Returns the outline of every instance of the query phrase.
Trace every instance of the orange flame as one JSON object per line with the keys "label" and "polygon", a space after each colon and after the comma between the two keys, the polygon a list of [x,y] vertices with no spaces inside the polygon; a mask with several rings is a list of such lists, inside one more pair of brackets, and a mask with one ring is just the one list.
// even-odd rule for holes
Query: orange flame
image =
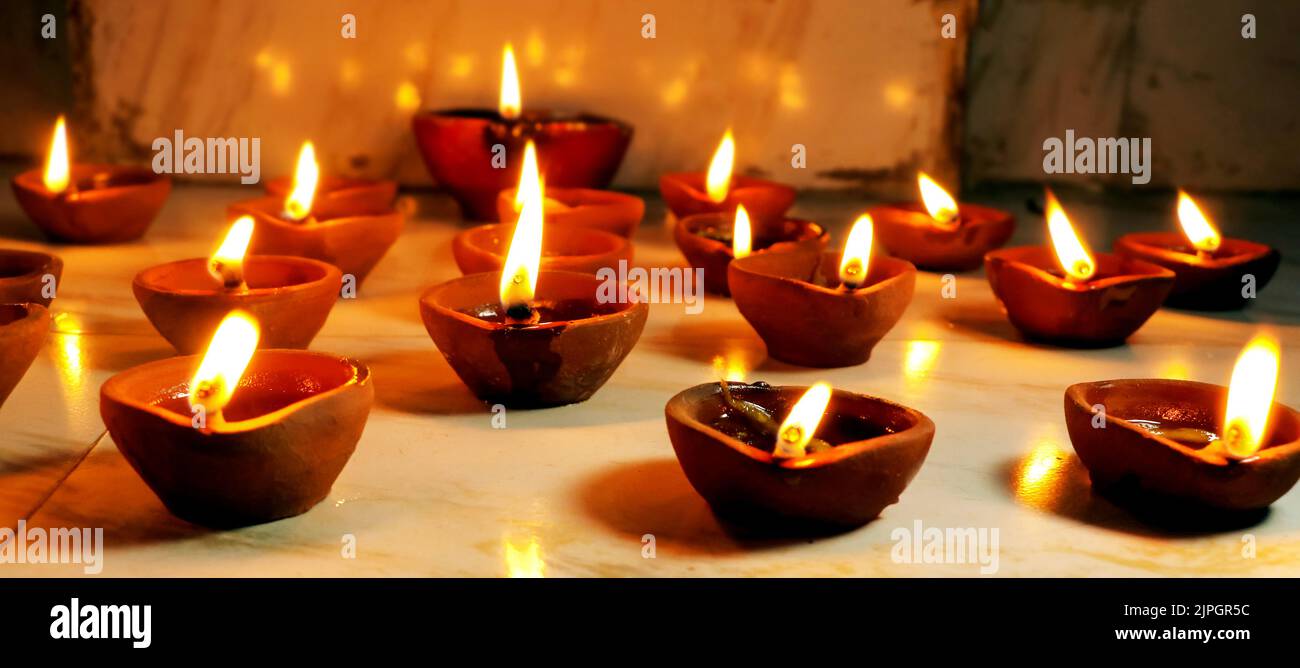
{"label": "orange flame", "polygon": [[839,276],[843,286],[853,289],[860,287],[866,280],[868,273],[874,233],[873,220],[866,212],[857,218],[846,241],[839,268]]}
{"label": "orange flame", "polygon": [[499,288],[500,304],[507,310],[519,306],[528,306],[534,297],[540,262],[541,254],[545,197],[536,159],[534,143],[530,140],[526,143],[524,167],[521,171],[519,195],[522,199],[522,205],[503,267]]}
{"label": "orange flame", "polygon": [[255,225],[252,216],[245,215],[237,219],[230,229],[220,246],[210,259],[208,265],[209,272],[230,289],[244,284],[243,271],[243,261],[253,233]]}
{"label": "orange flame", "polygon": [[803,457],[806,453],[806,446],[813,438],[831,398],[831,386],[824,382],[818,382],[807,390],[794,406],[779,429],[774,455],[778,457]]}
{"label": "orange flame", "polygon": [[1267,335],[1257,335],[1242,351],[1234,367],[1230,383],[1223,429],[1223,442],[1227,455],[1235,459],[1242,459],[1254,455],[1263,445],[1268,429],[1268,420],[1276,388],[1279,369],[1279,349],[1277,341]]}
{"label": "orange flame", "polygon": [[507,42],[503,49],[503,64],[499,100],[499,114],[506,119],[516,119],[522,111],[522,105],[520,85],[513,46]]}
{"label": "orange flame", "polygon": [[1073,227],[1059,202],[1051,191],[1047,190],[1047,198],[1046,215],[1050,236],[1057,259],[1070,281],[1079,282],[1087,281],[1096,273],[1096,265],[1094,259]]}
{"label": "orange flame", "polygon": [[250,314],[237,310],[229,313],[220,324],[190,384],[189,403],[191,407],[202,406],[209,424],[219,420],[222,409],[228,404],[256,349],[259,338],[258,323]]}
{"label": "orange flame", "polygon": [[735,215],[732,234],[732,241],[733,259],[739,259],[748,256],[752,251],[752,229],[749,215],[743,205],[738,205]]}
{"label": "orange flame", "polygon": [[706,177],[706,189],[709,199],[717,204],[723,202],[728,197],[734,164],[735,152],[735,142],[730,128],[725,133],[711,160]]}
{"label": "orange flame", "polygon": [[1198,251],[1209,252],[1214,252],[1220,247],[1222,239],[1219,232],[1201,210],[1194,200],[1185,192],[1180,189],[1178,197],[1177,215],[1184,234],[1189,241]]}
{"label": "orange flame", "polygon": [[314,147],[311,141],[306,141],[301,147],[296,166],[292,189],[285,202],[285,216],[295,221],[301,221],[310,215],[319,176],[319,168],[316,158]]}
{"label": "orange flame", "polygon": [[928,175],[923,172],[918,172],[918,184],[923,203],[932,219],[941,226],[946,227],[953,225],[958,220],[959,212],[957,203],[948,192]]}
{"label": "orange flame", "polygon": [[66,132],[66,124],[64,116],[60,115],[57,119],[51,143],[46,166],[43,176],[43,182],[46,188],[52,192],[60,193],[67,189],[70,182],[70,163]]}

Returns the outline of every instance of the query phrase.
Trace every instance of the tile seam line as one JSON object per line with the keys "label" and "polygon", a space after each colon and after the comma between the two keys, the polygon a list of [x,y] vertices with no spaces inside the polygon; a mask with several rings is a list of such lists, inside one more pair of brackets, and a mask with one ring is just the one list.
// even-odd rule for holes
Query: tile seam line
{"label": "tile seam line", "polygon": [[58,480],[27,514],[26,519],[30,520],[36,516],[48,502],[63,486],[68,478],[76,472],[88,457],[98,446],[108,434],[106,427],[91,443],[76,461]]}

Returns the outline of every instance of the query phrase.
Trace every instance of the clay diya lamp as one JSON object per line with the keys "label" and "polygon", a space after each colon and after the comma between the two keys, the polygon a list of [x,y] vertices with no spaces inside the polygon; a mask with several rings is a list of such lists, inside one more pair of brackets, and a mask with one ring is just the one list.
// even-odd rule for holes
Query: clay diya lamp
{"label": "clay diya lamp", "polygon": [[705,291],[725,296],[730,294],[727,277],[728,265],[736,258],[756,254],[801,251],[821,251],[828,244],[829,234],[819,225],[810,221],[795,219],[784,220],[779,228],[769,227],[767,232],[761,234],[752,227],[746,207],[742,205],[732,214],[711,213],[694,215],[680,220],[674,225],[674,240],[689,264],[703,272]]}
{"label": "clay diya lamp", "polygon": [[[600,230],[631,239],[644,216],[645,204],[641,197],[612,191],[581,188],[552,188],[547,185],[544,212],[549,230],[564,228],[583,228]],[[502,220],[513,220],[518,214],[517,195],[518,189],[513,188],[500,192],[497,201],[498,216]]]}
{"label": "clay diya lamp", "polygon": [[908,260],[920,268],[937,271],[965,271],[979,268],[987,251],[1002,247],[1014,232],[1014,216],[1009,212],[967,203],[958,204],[940,185],[922,171],[917,175],[922,202],[888,204],[870,208],[869,213],[874,221],[879,242],[892,256]]}
{"label": "clay diya lamp", "polygon": [[877,517],[886,506],[894,504],[923,464],[934,435],[934,423],[921,412],[878,398],[832,389],[823,383],[811,387],[776,387],[761,383],[748,384],[721,382],[690,387],[669,400],[664,410],[670,439],[686,478],[719,516],[736,524],[770,530],[845,529],[860,526]]}
{"label": "clay diya lamp", "polygon": [[60,257],[45,253],[12,249],[0,249],[0,303],[35,303],[48,307],[55,295],[64,265]]}
{"label": "clay diya lamp", "polygon": [[792,364],[814,367],[842,367],[867,362],[874,346],[897,323],[913,297],[917,269],[909,262],[891,257],[872,257],[872,219],[863,214],[854,225],[842,252],[759,253],[733,261],[728,268],[729,285],[737,308],[765,342],[770,357]]}
{"label": "clay diya lamp", "polygon": [[14,176],[11,183],[16,199],[29,218],[53,238],[72,243],[99,244],[118,243],[138,239],[144,234],[163,205],[171,189],[171,178],[140,167],[70,162],[64,117],[59,116],[46,167],[42,170],[31,170]]}
{"label": "clay diya lamp", "polygon": [[1028,338],[1069,347],[1103,347],[1120,345],[1156,312],[1173,286],[1173,272],[1148,262],[1111,254],[1092,254],[1077,235],[1056,198],[1049,190],[1047,194],[1047,222],[1053,247],[1029,246],[990,251],[985,257],[986,274],[993,291],[1012,324]]}
{"label": "clay diya lamp", "polygon": [[[319,178],[312,207],[317,216],[325,218],[337,218],[351,215],[382,214],[392,210],[397,191],[397,183],[391,180],[380,180],[326,175]],[[285,176],[266,181],[264,185],[267,194],[284,201],[293,190],[293,178]],[[309,150],[307,141],[300,150],[299,163],[303,152]]]}
{"label": "clay diya lamp", "polygon": [[256,224],[249,250],[253,255],[279,255],[311,258],[337,266],[344,276],[353,278],[359,286],[400,235],[404,221],[403,214],[393,208],[384,211],[330,217],[319,215],[314,209],[319,170],[312,145],[308,142],[300,153],[293,188],[287,198],[269,196],[232,204],[228,209],[228,217],[232,219],[251,214]]}
{"label": "clay diya lamp", "polygon": [[120,452],[172,513],[190,522],[213,527],[235,527],[267,522],[303,513],[324,499],[354,450],[368,418],[374,392],[368,368],[357,361],[329,354],[292,350],[257,350],[257,324],[246,314],[235,312],[219,326],[206,355],[169,358],[138,366],[111,377],[101,388],[101,415]]}
{"label": "clay diya lamp", "polygon": [[1223,237],[1189,195],[1179,191],[1178,216],[1183,232],[1132,233],[1122,236],[1115,242],[1115,251],[1119,254],[1159,265],[1175,272],[1175,284],[1165,304],[1173,307],[1212,311],[1240,309],[1250,303],[1252,296],[1269,282],[1280,264],[1280,253],[1274,248],[1247,240]]}
{"label": "clay diya lamp", "polygon": [[44,306],[34,303],[0,303],[0,407],[4,403],[33,362],[41,349],[49,330],[50,314]]}
{"label": "clay diya lamp", "polygon": [[138,273],[133,282],[133,291],[143,311],[158,332],[182,354],[193,354],[204,350],[216,328],[228,313],[238,309],[251,314],[260,325],[259,345],[264,348],[306,348],[323,326],[339,294],[342,280],[340,271],[332,265],[312,259],[286,256],[244,256],[254,225],[252,218],[246,215],[236,221],[220,247],[211,258],[194,258],[155,266]]}
{"label": "clay diya lamp", "polygon": [[1189,381],[1154,379],[1127,379],[1075,384],[1066,389],[1064,405],[1066,423],[1076,454],[1089,471],[1094,487],[1115,499],[1142,509],[1156,507],[1197,518],[1193,513],[1203,508],[1231,511],[1256,511],[1267,507],[1291,489],[1300,477],[1300,412],[1272,401],[1279,361],[1275,344],[1258,340],[1248,346],[1237,363],[1229,387]]}
{"label": "clay diya lamp", "polygon": [[501,191],[514,186],[519,181],[519,168],[513,156],[521,155],[527,140],[534,140],[543,157],[542,173],[548,187],[605,189],[612,181],[632,139],[632,128],[623,122],[591,114],[522,109],[518,78],[512,49],[508,44],[505,48],[500,102],[497,110],[468,108],[423,112],[413,116],[412,127],[421,155],[432,178],[455,198],[467,219],[498,221],[497,197]]}
{"label": "clay diya lamp", "polygon": [[772,236],[780,234],[785,223],[785,215],[794,202],[796,192],[792,187],[776,182],[733,174],[735,145],[729,129],[716,149],[706,174],[696,173],[669,173],[661,176],[659,186],[664,202],[678,221],[690,216],[709,213],[719,213],[729,216],[742,204],[748,212],[757,236]]}

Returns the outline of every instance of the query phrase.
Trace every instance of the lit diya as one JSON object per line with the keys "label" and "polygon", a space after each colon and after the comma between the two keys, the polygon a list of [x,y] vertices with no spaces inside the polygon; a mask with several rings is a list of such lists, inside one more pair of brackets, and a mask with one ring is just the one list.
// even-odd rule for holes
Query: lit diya
{"label": "lit diya", "polygon": [[292,189],[286,197],[269,196],[232,204],[228,209],[229,219],[251,214],[256,223],[249,250],[252,255],[278,255],[311,258],[337,266],[344,276],[354,278],[357,285],[361,283],[400,235],[404,222],[402,213],[390,207],[381,211],[347,213],[334,217],[316,211],[315,204],[319,179],[319,168],[312,143],[306,142],[299,153]]}
{"label": "lit diya", "polygon": [[1060,204],[1049,189],[1047,193],[1046,219],[1052,247],[1026,246],[992,251],[985,255],[986,274],[993,291],[1012,324],[1028,338],[1072,347],[1102,347],[1120,345],[1156,312],[1174,285],[1174,273],[1150,262],[1113,254],[1093,254],[1077,234]]}
{"label": "lit diya", "polygon": [[431,288],[420,299],[421,316],[433,342],[459,377],[479,399],[511,406],[553,406],[585,401],[605,383],[637,342],[649,313],[645,301],[618,303],[612,295],[602,293],[604,281],[591,274],[563,271],[538,271],[541,262],[543,203],[540,182],[526,188],[525,199],[501,272],[474,273]]}
{"label": "lit diya", "polygon": [[[316,216],[323,218],[339,218],[354,215],[369,215],[384,214],[393,210],[393,204],[397,191],[396,181],[330,175],[319,176],[311,207]],[[294,191],[295,178],[285,176],[266,181],[264,185],[267,194],[283,201]],[[308,150],[308,141],[300,150],[299,162],[302,162],[302,152]]]}
{"label": "lit diya", "polygon": [[853,528],[875,519],[886,506],[894,504],[923,464],[934,435],[934,422],[918,411],[878,398],[834,389],[822,382],[812,387],[774,387],[762,382],[750,384],[723,381],[690,387],[670,399],[665,409],[669,437],[687,479],[720,517],[742,524],[765,528]]}
{"label": "lit diya", "polygon": [[1280,254],[1276,249],[1247,240],[1222,237],[1218,230],[1190,196],[1179,190],[1177,216],[1183,232],[1132,233],[1122,236],[1115,243],[1116,253],[1156,264],[1173,271],[1176,277],[1173,289],[1166,303],[1175,307],[1204,310],[1223,310],[1240,309],[1250,303],[1252,297],[1269,282],[1279,266]]}
{"label": "lit diya", "polygon": [[[1064,406],[1067,427],[1076,452],[1089,471],[1094,486],[1121,499],[1191,510],[1199,506],[1234,511],[1263,509],[1289,491],[1300,477],[1300,412],[1273,401],[1280,363],[1277,343],[1263,335],[1250,342],[1238,358],[1228,388],[1199,382],[1156,379],[1128,379],[1075,384],[1066,389]],[[1104,418],[1094,407],[1105,407]]]}
{"label": "lit diya", "polygon": [[[545,231],[543,236],[541,271],[558,270],[595,273],[602,268],[619,266],[620,260],[630,265],[633,255],[632,244],[624,237],[598,228],[556,224],[553,220],[555,209],[543,207]],[[453,254],[462,274],[500,271],[504,265],[514,225],[509,223],[496,223],[474,227],[459,233],[453,239]],[[544,189],[540,177],[535,146],[531,140],[526,143],[524,164],[520,172],[521,184],[514,192],[523,193],[534,187],[546,195],[551,191]]]}
{"label": "lit diya", "polygon": [[0,303],[0,407],[4,403],[33,362],[39,353],[49,330],[50,314],[44,306],[34,303]]}
{"label": "lit diya", "polygon": [[[560,188],[546,187],[544,212],[549,229],[580,228],[602,230],[631,240],[644,216],[645,204],[641,197],[613,191],[582,188]],[[510,188],[499,193],[497,203],[498,216],[502,220],[516,219],[520,209],[519,188]]]}
{"label": "lit diya", "polygon": [[143,235],[163,205],[171,189],[170,178],[142,167],[96,164],[71,163],[64,116],[57,120],[45,169],[22,172],[13,178],[11,184],[17,200],[27,215],[51,237],[68,242],[94,244],[116,243],[134,240]]}
{"label": "lit diya", "polygon": [[745,206],[759,236],[778,236],[782,231],[786,213],[793,203],[797,192],[792,187],[772,181],[733,174],[735,155],[735,141],[729,128],[711,159],[707,173],[669,173],[661,176],[659,185],[662,197],[673,215],[680,220],[697,214],[721,214],[729,216],[740,206]]}
{"label": "lit diya", "polygon": [[621,121],[585,113],[566,113],[522,108],[519,80],[512,47],[508,44],[503,49],[503,68],[498,110],[465,108],[422,112],[412,118],[412,127],[420,152],[433,179],[457,200],[466,219],[498,221],[497,194],[519,182],[519,157],[527,140],[534,140],[545,159],[542,176],[548,185],[559,188],[606,188],[612,181],[632,139],[632,128]]}
{"label": "lit diya", "polygon": [[144,364],[113,376],[101,387],[101,415],[121,453],[172,513],[188,521],[214,527],[246,526],[301,514],[323,500],[353,452],[366,424],[374,393],[368,368],[359,362],[334,355],[294,350],[258,350],[258,325],[247,313],[233,312],[219,325],[204,356],[176,357]]}
{"label": "lit diya", "polygon": [[323,326],[339,294],[342,281],[340,270],[333,265],[312,259],[286,256],[245,256],[254,228],[252,216],[243,216],[234,223],[221,245],[211,258],[193,258],[155,266],[138,273],[133,282],[133,291],[142,309],[157,331],[183,355],[202,351],[219,323],[233,310],[247,311],[260,325],[260,343],[263,348],[306,348]]}
{"label": "lit diya", "polygon": [[0,303],[36,303],[47,307],[55,297],[63,266],[62,260],[57,256],[40,252],[11,249],[0,249]]}
{"label": "lit diya", "polygon": [[820,252],[828,244],[829,234],[821,226],[811,221],[796,219],[783,219],[779,225],[758,229],[754,228],[747,206],[739,205],[733,214],[713,213],[697,214],[681,219],[674,227],[674,240],[689,264],[703,271],[705,291],[726,296],[730,294],[727,276],[728,266],[733,260],[755,254],[782,253],[802,250]]}
{"label": "lit diya", "polygon": [[939,271],[964,271],[979,268],[986,252],[1003,246],[1013,233],[1015,224],[1013,215],[1009,212],[967,203],[958,204],[944,188],[923,172],[918,172],[918,185],[922,201],[918,203],[900,203],[876,206],[870,209],[880,244],[893,256],[907,260],[923,269]]}
{"label": "lit diya", "polygon": [[917,269],[909,262],[891,257],[872,257],[873,220],[866,213],[855,221],[842,252],[759,253],[735,260],[728,269],[730,289],[737,308],[765,342],[770,356],[787,363],[815,367],[843,367],[867,362],[874,346],[897,323],[913,297]]}

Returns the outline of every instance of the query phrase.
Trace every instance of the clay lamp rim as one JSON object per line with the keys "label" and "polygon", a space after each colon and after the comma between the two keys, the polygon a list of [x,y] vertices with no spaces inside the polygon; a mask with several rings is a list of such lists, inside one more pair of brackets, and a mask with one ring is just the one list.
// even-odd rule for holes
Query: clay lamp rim
{"label": "clay lamp rim", "polygon": [[[916,268],[911,262],[890,256],[872,256],[869,263],[868,281],[858,288],[842,289],[840,285],[830,287],[788,274],[785,270],[789,264],[769,260],[771,254],[764,255],[756,253],[734,261],[730,265],[735,271],[791,284],[804,289],[810,289],[821,294],[842,297],[866,298],[908,279],[909,274],[915,274]],[[842,250],[828,251],[821,252],[817,265],[813,266],[814,278],[824,263],[830,262],[831,266],[838,266],[842,254]]]}
{"label": "clay lamp rim", "polygon": [[[907,426],[894,432],[861,440],[835,444],[826,451],[807,454],[803,457],[785,458],[775,457],[773,452],[755,447],[698,420],[691,408],[703,398],[721,394],[721,384],[716,382],[697,385],[683,390],[669,400],[665,410],[673,419],[742,455],[758,463],[773,466],[784,471],[795,472],[817,470],[868,452],[911,446],[918,436],[928,432],[932,435],[936,427],[932,420],[915,409],[881,398],[836,388],[832,389],[832,406],[836,402],[868,401],[879,405],[907,421]],[[799,396],[808,390],[808,386],[782,385],[771,389]],[[728,383],[733,386],[750,387],[742,383]]]}
{"label": "clay lamp rim", "polygon": [[[1107,422],[1178,453],[1202,465],[1219,469],[1246,469],[1259,468],[1300,455],[1300,438],[1283,443],[1269,443],[1262,446],[1260,450],[1245,459],[1233,460],[1223,456],[1216,448],[1193,448],[1180,442],[1136,425],[1129,420],[1107,411],[1105,417]],[[1152,386],[1189,387],[1208,394],[1227,393],[1226,387],[1209,383],[1187,380],[1155,379],[1114,379],[1073,384],[1066,389],[1066,397],[1078,410],[1091,414],[1093,405],[1100,402],[1089,400],[1089,392],[1127,386],[1146,392],[1154,390]],[[1300,424],[1300,413],[1283,404],[1273,401],[1271,412],[1275,425],[1278,415],[1287,414],[1293,423]]]}
{"label": "clay lamp rim", "polygon": [[401,215],[400,211],[394,208],[384,211],[355,213],[326,217],[318,217],[316,212],[312,211],[307,218],[300,221],[288,220],[279,215],[283,207],[283,197],[265,196],[235,203],[230,206],[232,211],[254,215],[257,221],[297,230],[305,230],[338,227],[356,223],[363,220]]}
{"label": "clay lamp rim", "polygon": [[[350,194],[357,191],[392,189],[395,193],[397,186],[396,182],[391,180],[337,175],[320,176],[317,188],[316,196],[323,197],[339,194]],[[285,197],[291,192],[293,184],[293,176],[282,176],[267,180],[264,187],[267,193],[280,197]]]}
{"label": "clay lamp rim", "polygon": [[[494,331],[505,328],[520,330],[540,330],[569,327],[572,323],[597,324],[623,319],[627,313],[638,308],[648,308],[645,303],[631,300],[610,304],[619,308],[607,313],[594,314],[580,318],[531,324],[506,324],[487,321],[444,304],[440,298],[444,292],[461,283],[486,280],[499,281],[501,273],[497,271],[464,275],[429,288],[423,292],[420,298],[421,305],[441,315],[486,331]],[[572,280],[590,281],[594,286],[601,281],[593,275],[581,272],[542,269],[538,274],[538,295],[544,294],[544,281],[548,275],[566,275]],[[534,301],[545,302],[545,297],[537,297]]]}
{"label": "clay lamp rim", "polygon": [[[1243,239],[1223,237],[1219,249],[1210,254],[1202,255],[1196,252],[1183,235],[1177,232],[1139,232],[1122,235],[1114,244],[1114,251],[1119,252],[1130,250],[1153,256],[1172,263],[1209,269],[1223,269],[1249,263],[1274,252],[1273,248],[1264,244]],[[1179,246],[1188,248],[1191,252],[1176,250]]]}
{"label": "clay lamp rim", "polygon": [[[148,413],[178,427],[192,428],[192,416],[180,414],[159,405],[159,400],[185,396],[181,388],[188,388],[190,376],[202,360],[202,354],[167,358],[139,365],[113,375],[101,386],[101,396],[125,406]],[[254,354],[253,365],[259,357],[286,356],[336,361],[347,376],[331,379],[332,386],[294,401],[272,411],[241,420],[230,420],[206,426],[207,433],[224,435],[251,432],[271,426],[312,405],[370,382],[371,373],[368,367],[355,359],[324,353],[292,349],[260,349]],[[167,388],[158,388],[143,401],[139,392],[133,392],[129,384],[140,378],[153,381],[158,377],[182,379],[180,383]],[[235,391],[249,383],[249,378],[245,376]]]}
{"label": "clay lamp rim", "polygon": [[[594,262],[603,258],[614,259],[630,245],[628,238],[600,229],[581,226],[559,226],[550,228],[543,236],[543,246],[542,263],[551,258],[569,261]],[[457,235],[470,247],[504,261],[509,249],[510,240],[515,223],[500,222],[480,225],[464,230]],[[589,244],[596,250],[584,253],[547,253],[548,234],[552,244],[561,235],[572,235],[564,238],[565,244],[582,245]],[[495,236],[500,243],[493,245],[482,242],[490,238],[499,228],[501,232]]]}
{"label": "clay lamp rim", "polygon": [[196,275],[207,274],[208,258],[189,258],[151,266],[137,273],[133,280],[134,286],[151,292],[200,297],[218,295],[231,295],[252,297],[273,296],[304,290],[314,286],[331,283],[338,283],[341,279],[341,271],[332,264],[306,257],[278,255],[248,255],[243,260],[246,272],[253,265],[288,265],[314,272],[311,278],[281,285],[255,287],[246,285],[240,288],[225,289],[216,278],[211,276],[212,288],[179,288],[162,280],[160,275],[168,270],[191,269]]}
{"label": "clay lamp rim", "polygon": [[583,111],[558,110],[545,108],[524,108],[517,118],[507,119],[496,109],[472,107],[453,107],[440,109],[422,110],[414,115],[413,120],[418,122],[450,118],[476,120],[491,124],[514,126],[518,125],[580,127],[603,125],[617,127],[622,134],[630,135],[633,130],[629,123],[610,117]]}
{"label": "clay lamp rim", "polygon": [[[829,242],[829,232],[818,223],[806,219],[785,217],[782,221],[783,231],[793,228],[797,234],[792,237],[773,240],[771,235],[755,235],[751,255],[767,251],[783,244],[793,244],[818,240]],[[696,239],[704,251],[711,253],[724,252],[734,260],[733,245],[698,234],[705,221],[716,219],[723,223],[722,227],[729,229],[734,225],[734,214],[714,211],[689,215],[682,218],[677,223],[683,231]],[[757,245],[760,241],[769,242],[762,246]]]}
{"label": "clay lamp rim", "polygon": [[[0,286],[21,282],[50,273],[54,273],[62,267],[62,259],[55,255],[39,251],[0,248]],[[33,261],[28,266],[34,267],[29,271],[22,273],[7,273],[16,261],[22,269],[24,261]]]}
{"label": "clay lamp rim", "polygon": [[0,303],[0,338],[8,338],[12,336],[21,336],[22,333],[18,331],[20,325],[27,324],[45,317],[48,309],[40,304],[32,302],[21,302],[17,303]]}
{"label": "clay lamp rim", "polygon": [[683,192],[694,199],[719,208],[726,208],[730,202],[740,200],[740,193],[750,190],[762,191],[775,189],[792,193],[796,190],[791,186],[777,181],[735,173],[731,175],[726,199],[721,202],[715,202],[708,196],[706,184],[707,176],[706,172],[671,172],[661,175],[661,181],[675,181],[680,185]]}
{"label": "clay lamp rim", "polygon": [[1176,277],[1174,272],[1151,262],[1136,258],[1112,253],[1094,253],[1099,276],[1080,283],[1075,283],[1045,268],[1056,266],[1055,256],[1050,248],[1041,244],[992,250],[985,254],[985,262],[1000,262],[1017,268],[1061,290],[1078,293],[1102,290],[1122,285],[1132,285],[1141,283],[1169,281]]}
{"label": "clay lamp rim", "polygon": [[1014,214],[1001,209],[970,203],[958,202],[958,218],[954,222],[944,225],[934,220],[921,202],[895,202],[873,206],[868,209],[868,213],[878,225],[903,225],[939,234],[956,235],[973,227],[1005,224],[1014,218]]}
{"label": "clay lamp rim", "polygon": [[[545,199],[557,201],[572,209],[583,208],[600,210],[607,209],[614,211],[619,211],[621,205],[632,203],[644,203],[640,197],[630,194],[616,191],[576,187],[552,187],[548,186],[545,190]],[[507,201],[514,201],[517,190],[517,186],[504,189],[498,194],[498,198]]]}
{"label": "clay lamp rim", "polygon": [[[67,190],[55,192],[45,187],[43,179],[44,168],[31,169],[13,176],[13,182],[23,189],[49,199],[60,198],[68,199],[70,203],[81,202],[92,202],[120,197],[128,193],[144,191],[156,187],[161,182],[170,181],[169,175],[155,173],[151,169],[134,165],[115,165],[103,163],[74,163],[69,166],[70,184]],[[99,174],[107,174],[108,178],[103,186],[87,188],[80,187],[85,180]],[[78,186],[77,190],[72,190],[73,185]]]}

